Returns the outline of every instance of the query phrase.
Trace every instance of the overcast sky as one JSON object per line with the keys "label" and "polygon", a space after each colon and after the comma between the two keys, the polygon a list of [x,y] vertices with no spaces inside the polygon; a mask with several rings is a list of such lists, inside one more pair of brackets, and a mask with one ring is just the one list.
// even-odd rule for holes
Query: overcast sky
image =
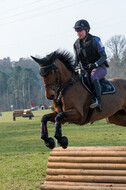
{"label": "overcast sky", "polygon": [[85,19],[89,21],[91,28],[90,33],[100,37],[103,43],[103,44],[113,36],[118,34],[125,35],[126,33],[126,0],[0,0],[0,59],[3,59],[5,57],[10,57],[12,61],[15,61],[22,57],[28,57],[37,55],[42,57],[51,52],[59,48],[68,50],[73,53],[73,44],[77,38],[76,32],[74,31],[73,27],[76,21],[80,19]]}

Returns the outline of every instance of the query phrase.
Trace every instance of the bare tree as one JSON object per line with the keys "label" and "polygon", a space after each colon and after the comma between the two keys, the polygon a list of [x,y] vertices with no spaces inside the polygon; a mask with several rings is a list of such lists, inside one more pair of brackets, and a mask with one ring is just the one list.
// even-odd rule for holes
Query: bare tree
{"label": "bare tree", "polygon": [[125,70],[126,64],[126,62],[123,60],[126,60],[126,37],[122,35],[115,35],[106,42],[107,54],[109,59],[109,63],[110,67],[108,71],[108,76],[111,77],[120,77],[125,78],[125,73],[124,75],[126,68]]}
{"label": "bare tree", "polygon": [[106,42],[107,51],[109,52],[110,58],[115,58],[119,60],[121,60],[125,51],[126,51],[126,37],[122,35],[115,35]]}

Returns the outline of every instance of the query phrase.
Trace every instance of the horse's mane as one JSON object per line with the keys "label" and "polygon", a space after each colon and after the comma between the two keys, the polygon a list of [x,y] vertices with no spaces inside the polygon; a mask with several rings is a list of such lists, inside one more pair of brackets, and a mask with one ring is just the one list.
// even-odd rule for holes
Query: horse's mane
{"label": "horse's mane", "polygon": [[48,61],[52,63],[53,62],[57,59],[58,59],[65,65],[67,69],[73,72],[74,72],[74,59],[73,55],[69,52],[64,50],[65,51],[57,50],[51,53],[46,56],[48,60]]}

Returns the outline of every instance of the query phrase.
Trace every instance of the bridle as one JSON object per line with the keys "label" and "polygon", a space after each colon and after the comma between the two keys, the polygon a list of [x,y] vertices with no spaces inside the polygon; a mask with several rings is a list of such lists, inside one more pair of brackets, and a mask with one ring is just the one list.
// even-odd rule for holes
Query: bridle
{"label": "bridle", "polygon": [[[56,77],[56,81],[51,83],[45,84],[44,83],[45,88],[49,88],[53,90],[54,92],[55,90],[55,96],[54,100],[57,102],[60,102],[62,97],[66,91],[79,81],[79,79],[80,79],[78,75],[75,74],[75,72],[72,72],[72,76],[70,78],[67,82],[61,83],[60,82],[58,70],[55,66],[55,68],[53,68],[49,71],[52,72],[50,71],[54,70],[54,73]],[[53,89],[52,85],[56,85],[55,89],[54,87]],[[74,74],[76,77],[76,79],[74,79]]]}
{"label": "bridle", "polygon": [[56,76],[56,82],[45,84],[44,85],[45,88],[49,88],[55,91],[56,89],[56,88],[53,88],[50,86],[55,85],[56,85],[57,89],[59,87],[60,85],[59,76],[58,75],[57,68],[52,68],[52,70],[50,72],[53,70],[54,70],[54,72]]}

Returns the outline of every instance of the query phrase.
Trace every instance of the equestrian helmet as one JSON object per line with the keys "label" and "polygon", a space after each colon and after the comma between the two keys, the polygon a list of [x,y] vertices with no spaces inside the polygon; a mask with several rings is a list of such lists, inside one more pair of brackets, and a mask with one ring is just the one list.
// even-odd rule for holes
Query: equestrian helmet
{"label": "equestrian helmet", "polygon": [[76,32],[77,31],[86,30],[86,29],[90,30],[90,26],[88,22],[88,21],[81,19],[83,20],[78,20],[75,24],[74,28]]}

